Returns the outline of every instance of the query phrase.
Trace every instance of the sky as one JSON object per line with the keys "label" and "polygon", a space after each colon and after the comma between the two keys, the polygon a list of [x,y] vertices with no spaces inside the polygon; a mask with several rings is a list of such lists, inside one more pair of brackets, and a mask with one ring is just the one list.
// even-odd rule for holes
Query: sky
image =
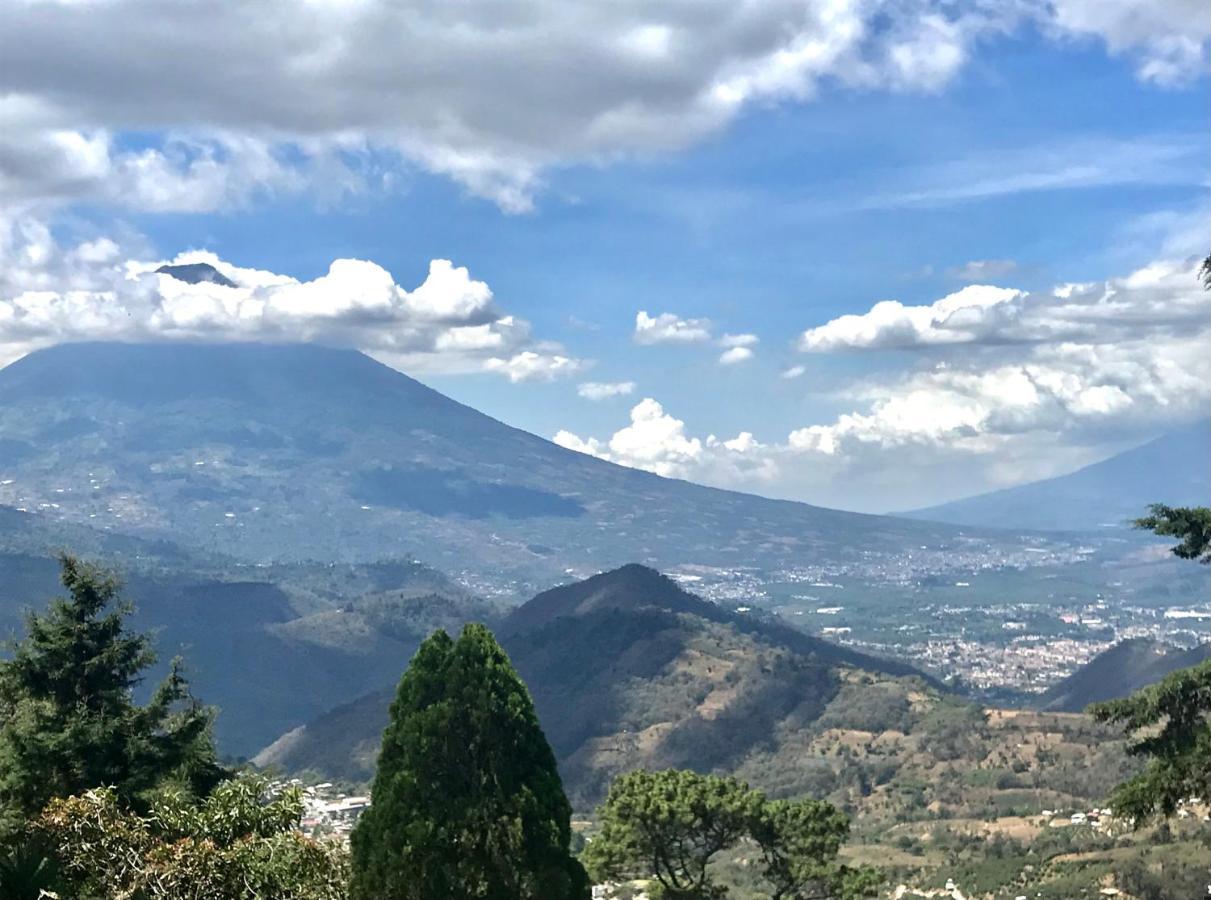
{"label": "sky", "polygon": [[[1201,0],[720,0],[571,3],[542,0],[281,0],[272,4],[134,0],[9,0],[0,44],[0,364],[59,341],[308,341],[357,348],[492,416],[577,450],[668,476],[865,512],[910,509],[1068,471],[1207,415],[1211,395],[1211,294],[1201,290],[1196,269],[1211,247],[1211,6]],[[209,262],[235,285],[188,285],[154,271],[168,262]]]}

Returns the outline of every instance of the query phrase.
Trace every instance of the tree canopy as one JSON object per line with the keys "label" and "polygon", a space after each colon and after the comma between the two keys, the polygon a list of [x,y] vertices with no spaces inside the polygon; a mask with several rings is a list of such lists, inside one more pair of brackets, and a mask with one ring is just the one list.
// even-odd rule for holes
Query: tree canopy
{"label": "tree canopy", "polygon": [[[1156,815],[1172,816],[1180,800],[1211,795],[1211,660],[1173,673],[1161,681],[1125,698],[1092,705],[1089,710],[1099,721],[1123,725],[1130,732],[1144,732],[1128,749],[1132,754],[1150,758],[1146,770],[1117,788],[1112,803],[1116,811],[1141,823]],[[1211,508],[1175,508],[1153,503],[1149,516],[1136,520],[1136,526],[1163,535],[1183,538],[1172,552],[1180,558],[1211,562]],[[1203,268],[1211,278],[1211,256]]]}
{"label": "tree canopy", "polygon": [[351,837],[353,876],[350,896],[364,900],[422,900],[438,897],[454,900],[580,900],[589,894],[587,875],[569,853],[571,808],[564,794],[553,754],[540,728],[530,695],[504,652],[484,625],[468,625],[456,642],[439,630],[421,645],[401,680],[384,735],[369,809],[362,815]]}
{"label": "tree canopy", "polygon": [[1211,563],[1211,507],[1170,507],[1160,503],[1149,505],[1150,515],[1134,520],[1135,528],[1150,530],[1159,535],[1180,538],[1180,542],[1172,548],[1172,553],[1180,558],[1200,561],[1205,564]]}
{"label": "tree canopy", "polygon": [[870,896],[879,884],[871,872],[839,866],[836,858],[849,830],[848,818],[829,804],[818,800],[774,801],[735,778],[700,774],[689,771],[629,772],[615,781],[599,814],[602,828],[586,848],[585,860],[596,879],[655,879],[666,900],[705,900],[722,897],[726,892],[712,877],[711,863],[719,853],[748,841],[758,849],[769,896],[775,900],[802,900]]}
{"label": "tree canopy", "polygon": [[1089,710],[1099,721],[1124,725],[1129,731],[1145,731],[1129,748],[1130,753],[1150,758],[1143,773],[1119,786],[1111,803],[1117,811],[1142,823],[1157,813],[1167,816],[1173,814],[1179,801],[1187,798],[1211,796],[1211,664],[1210,660],[1199,665],[1172,673],[1159,683],[1148,687],[1129,697],[1093,705]]}
{"label": "tree canopy", "polygon": [[301,794],[292,790],[267,799],[265,782],[254,777],[225,781],[203,801],[169,790],[154,799],[146,816],[122,810],[114,790],[101,787],[70,798],[53,800],[33,825],[33,835],[54,854],[69,892],[60,896],[131,898],[146,900],[178,900],[185,897],[236,900],[343,900],[348,872],[345,852],[336,842],[312,840],[293,830],[302,812]]}
{"label": "tree canopy", "polygon": [[134,703],[133,691],[156,658],[146,635],[128,631],[126,622],[132,607],[121,599],[117,578],[70,556],[61,557],[61,580],[69,596],[52,600],[46,613],[27,615],[25,637],[14,645],[12,659],[0,663],[0,832],[9,832],[40,812],[53,797],[68,797],[104,785],[112,787],[118,803],[145,803],[149,792],[170,782],[201,796],[228,774],[218,763],[211,735],[212,712],[194,698],[177,662],[144,706]]}

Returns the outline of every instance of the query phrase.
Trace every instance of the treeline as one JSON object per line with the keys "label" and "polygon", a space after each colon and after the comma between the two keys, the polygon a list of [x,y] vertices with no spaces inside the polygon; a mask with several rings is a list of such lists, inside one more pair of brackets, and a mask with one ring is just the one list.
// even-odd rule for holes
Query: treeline
{"label": "treeline", "polygon": [[570,805],[526,687],[487,627],[470,624],[456,640],[439,630],[422,644],[401,680],[384,737],[370,805],[352,832],[350,847],[299,833],[303,796],[295,789],[272,791],[266,779],[222,764],[211,731],[216,713],[194,697],[178,660],[144,705],[134,702],[134,692],[156,659],[148,637],[128,629],[130,609],[111,574],[64,556],[61,577],[67,595],[27,618],[25,636],[0,665],[0,897],[4,900],[178,900],[473,900],[586,900],[592,881],[646,881],[651,894],[671,900],[707,900],[727,893],[714,879],[712,863],[729,851],[746,853],[768,896],[781,899],[872,897],[878,882],[871,871],[847,869],[837,858],[850,826],[845,816],[825,801],[772,801],[737,779],[677,771],[629,773],[614,783],[587,843],[572,836]]}

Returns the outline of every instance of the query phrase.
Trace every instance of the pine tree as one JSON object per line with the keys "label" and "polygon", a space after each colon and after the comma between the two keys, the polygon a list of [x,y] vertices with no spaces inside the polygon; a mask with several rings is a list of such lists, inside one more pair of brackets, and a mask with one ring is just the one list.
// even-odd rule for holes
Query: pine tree
{"label": "pine tree", "polygon": [[541,730],[528,690],[487,628],[469,624],[456,642],[439,630],[422,644],[401,680],[384,735],[369,807],[352,834],[353,880],[350,896],[356,900],[471,900],[579,900],[588,896],[588,877],[569,853],[571,811],[556,768],[554,756]]}
{"label": "pine tree", "polygon": [[117,578],[68,556],[61,557],[61,579],[69,597],[52,600],[47,613],[27,615],[27,636],[15,645],[12,659],[0,663],[0,836],[39,812],[51,800],[102,786],[112,787],[123,804],[139,804],[151,790],[170,781],[203,794],[227,774],[217,763],[211,736],[212,713],[193,698],[177,663],[144,706],[134,704],[132,693],[156,658],[146,635],[127,631],[126,619],[133,608],[120,598]]}

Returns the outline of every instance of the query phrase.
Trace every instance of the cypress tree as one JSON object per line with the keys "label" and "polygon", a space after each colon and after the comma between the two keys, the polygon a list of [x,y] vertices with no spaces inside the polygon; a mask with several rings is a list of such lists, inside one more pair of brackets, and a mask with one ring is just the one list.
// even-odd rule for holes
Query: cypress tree
{"label": "cypress tree", "polygon": [[205,793],[228,773],[218,765],[210,731],[212,713],[194,699],[177,663],[144,706],[133,703],[132,692],[156,658],[146,635],[128,631],[125,624],[132,607],[120,598],[119,582],[111,575],[68,556],[61,557],[61,579],[69,597],[52,600],[46,613],[27,616],[27,636],[15,646],[12,659],[0,663],[0,835],[18,826],[23,820],[38,813],[49,800],[102,786],[112,786],[121,802],[139,804],[151,790],[169,781],[197,793]]}
{"label": "cypress tree", "polygon": [[579,863],[570,856],[570,806],[563,791],[554,756],[540,728],[528,690],[487,627],[469,624],[456,642],[439,630],[422,644],[400,682],[383,739],[370,805],[352,834],[352,900],[578,900],[588,897],[588,879]]}

